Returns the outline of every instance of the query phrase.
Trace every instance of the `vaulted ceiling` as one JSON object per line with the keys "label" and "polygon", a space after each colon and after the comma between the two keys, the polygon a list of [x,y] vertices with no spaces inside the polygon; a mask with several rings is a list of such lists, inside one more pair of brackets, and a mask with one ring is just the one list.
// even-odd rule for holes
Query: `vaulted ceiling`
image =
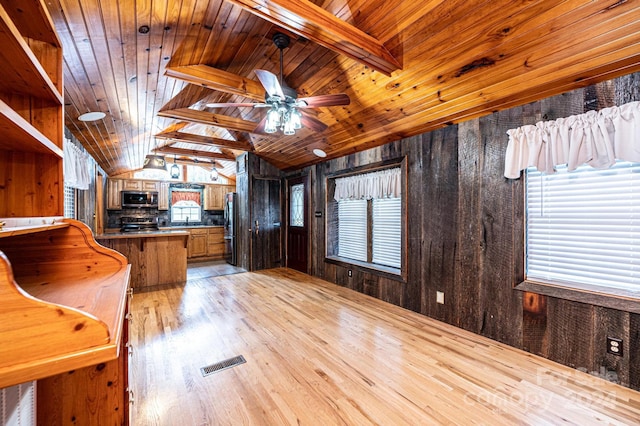
{"label": "vaulted ceiling", "polygon": [[[311,152],[318,147],[333,158],[639,70],[640,62],[640,0],[563,1],[463,0],[384,1],[374,0],[46,0],[49,10],[64,47],[65,124],[110,176],[141,168],[145,155],[155,152],[188,160],[215,162],[225,176],[235,175],[234,156],[250,150],[282,169],[296,169],[322,160]],[[350,105],[311,109],[315,117],[328,126],[323,132],[304,128],[291,137],[254,130],[266,112],[264,108],[237,107],[207,108],[207,103],[264,101],[264,91],[253,70],[263,69],[278,75],[280,55],[271,38],[277,31],[291,35],[291,45],[284,50],[284,80],[302,96],[344,93],[350,97]],[[90,111],[103,111],[107,117],[95,122],[78,121],[78,115]]]}

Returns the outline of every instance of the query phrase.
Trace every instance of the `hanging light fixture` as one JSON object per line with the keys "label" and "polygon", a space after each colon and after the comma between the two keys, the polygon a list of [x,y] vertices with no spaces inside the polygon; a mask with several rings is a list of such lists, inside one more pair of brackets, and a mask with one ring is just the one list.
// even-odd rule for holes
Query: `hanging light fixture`
{"label": "hanging light fixture", "polygon": [[180,168],[176,163],[177,157],[178,156],[174,155],[174,162],[170,170],[170,175],[172,179],[176,179],[179,178],[180,174]]}
{"label": "hanging light fixture", "polygon": [[143,169],[152,169],[167,170],[164,156],[158,155],[148,154],[150,155],[146,155],[143,166]]}
{"label": "hanging light fixture", "polygon": [[211,180],[215,182],[216,181],[217,181],[219,177],[219,173],[216,167],[215,163],[214,162],[210,177]]}

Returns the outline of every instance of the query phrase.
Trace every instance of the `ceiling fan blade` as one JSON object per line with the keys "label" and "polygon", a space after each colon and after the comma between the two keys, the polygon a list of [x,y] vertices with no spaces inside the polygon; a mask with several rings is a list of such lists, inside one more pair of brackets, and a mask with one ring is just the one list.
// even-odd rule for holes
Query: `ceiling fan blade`
{"label": "ceiling fan blade", "polygon": [[[322,95],[300,98],[297,100],[298,104],[301,108],[308,107],[312,108],[317,107],[342,106],[350,104],[350,100],[349,96],[343,93],[335,94]],[[305,103],[301,106],[300,103]]]}
{"label": "ceiling fan blade", "polygon": [[257,69],[254,71],[269,96],[279,96],[282,100],[286,99],[277,76],[269,71]]}
{"label": "ceiling fan blade", "polygon": [[301,123],[303,127],[308,128],[316,132],[323,132],[328,126],[313,116],[301,110]]}
{"label": "ceiling fan blade", "polygon": [[254,107],[260,104],[252,103],[208,103],[207,102],[206,107],[211,108],[217,108],[236,107]]}
{"label": "ceiling fan blade", "polygon": [[265,114],[265,117],[259,122],[254,130],[254,133],[259,134],[266,134],[265,129],[267,118]]}

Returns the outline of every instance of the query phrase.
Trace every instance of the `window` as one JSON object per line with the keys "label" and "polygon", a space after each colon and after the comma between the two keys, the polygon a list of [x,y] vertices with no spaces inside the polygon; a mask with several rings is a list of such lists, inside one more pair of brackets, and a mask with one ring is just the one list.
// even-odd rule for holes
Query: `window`
{"label": "window", "polygon": [[300,184],[292,185],[290,189],[290,226],[300,227],[304,227],[304,184],[302,183]]}
{"label": "window", "polygon": [[640,163],[619,162],[610,169],[600,170],[584,165],[572,172],[567,172],[566,167],[559,167],[556,174],[543,174],[532,168],[526,170],[526,206],[527,210],[526,239],[526,276],[528,280],[557,283],[567,287],[611,293],[630,292],[640,296]]}
{"label": "window", "polygon": [[76,192],[74,188],[65,184],[64,187],[64,217],[74,219],[75,217]]}
{"label": "window", "polygon": [[194,223],[200,223],[202,220],[202,190],[200,189],[195,190],[191,189],[179,189],[171,188],[171,206],[170,211],[172,223],[183,223],[187,224]]}
{"label": "window", "polygon": [[367,173],[359,173],[331,178],[329,187],[333,189],[327,207],[327,259],[334,261],[355,264],[371,269],[398,275],[402,273],[403,256],[404,226],[401,219],[403,210],[402,188],[404,184],[402,168],[394,165],[394,167]]}

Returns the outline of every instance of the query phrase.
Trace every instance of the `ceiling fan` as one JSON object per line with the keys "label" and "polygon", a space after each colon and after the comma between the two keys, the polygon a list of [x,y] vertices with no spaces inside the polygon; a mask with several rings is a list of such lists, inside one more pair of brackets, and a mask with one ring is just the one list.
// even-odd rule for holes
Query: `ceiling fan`
{"label": "ceiling fan", "polygon": [[269,108],[266,116],[257,124],[256,133],[274,133],[281,129],[284,135],[294,135],[296,130],[305,127],[318,132],[324,131],[328,126],[304,110],[310,108],[350,105],[350,97],[344,93],[323,95],[299,98],[296,91],[285,84],[283,77],[283,50],[289,46],[290,42],[289,36],[279,32],[273,35],[272,40],[280,52],[280,73],[279,77],[268,71],[259,69],[253,70],[266,91],[264,103],[209,103],[205,105],[210,108],[238,107]]}

